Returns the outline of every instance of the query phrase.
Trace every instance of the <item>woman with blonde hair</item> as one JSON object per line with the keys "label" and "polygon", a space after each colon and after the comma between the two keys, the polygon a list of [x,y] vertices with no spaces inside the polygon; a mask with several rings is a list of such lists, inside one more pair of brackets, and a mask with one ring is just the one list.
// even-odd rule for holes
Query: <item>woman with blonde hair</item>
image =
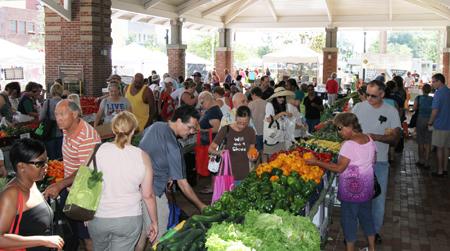
{"label": "woman with blonde hair", "polygon": [[40,111],[39,120],[41,122],[48,118],[51,122],[47,124],[51,126],[50,132],[48,136],[42,139],[45,145],[48,155],[49,159],[62,159],[62,151],[63,133],[58,127],[56,123],[55,110],[57,104],[62,98],[63,91],[64,89],[62,85],[56,82],[50,87],[50,98],[45,101]]}
{"label": "woman with blonde hair", "polygon": [[[69,94],[67,97],[67,99],[74,101],[78,106],[80,109],[80,111],[82,111],[81,107],[80,98],[78,94],[71,93],[73,94]],[[80,112],[80,117],[82,114],[82,112]]]}
{"label": "woman with blonde hair", "polygon": [[[131,139],[138,126],[137,118],[131,113],[127,111],[122,111],[115,116],[112,120],[112,130],[115,136],[114,141],[102,144],[95,155],[96,159],[97,169],[103,173],[103,188],[99,205],[94,218],[88,225],[89,232],[93,242],[94,250],[134,250],[141,233],[146,233],[151,241],[155,240],[158,230],[158,224],[156,210],[156,202],[155,195],[153,191],[153,171],[150,157],[143,151],[139,148],[131,145]],[[142,232],[143,213],[150,215],[151,223],[146,232]],[[143,201],[146,209],[144,213],[141,201]]]}

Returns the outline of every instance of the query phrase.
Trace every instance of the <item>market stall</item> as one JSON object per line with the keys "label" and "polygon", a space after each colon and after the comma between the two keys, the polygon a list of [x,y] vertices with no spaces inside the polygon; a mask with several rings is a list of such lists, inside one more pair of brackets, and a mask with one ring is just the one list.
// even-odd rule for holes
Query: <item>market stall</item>
{"label": "market stall", "polygon": [[[331,220],[331,213],[335,200],[337,188],[335,174],[324,170],[316,166],[310,166],[305,163],[306,159],[314,157],[326,162],[337,161],[342,139],[338,137],[336,130],[331,122],[334,114],[348,110],[352,103],[358,102],[356,92],[338,100],[333,106],[329,107],[323,112],[320,125],[310,140],[300,142],[288,151],[283,151],[272,155],[269,161],[258,166],[236,187],[232,191],[226,192],[215,202],[203,210],[201,215],[195,215],[170,230],[163,236],[158,244],[153,247],[157,250],[178,250],[182,248],[189,250],[224,250],[236,248],[240,250],[274,250],[289,249],[289,244],[295,237],[283,235],[286,231],[293,231],[283,217],[292,222],[296,222],[296,241],[297,247],[293,250],[320,250],[320,246],[326,242],[328,225]],[[277,230],[278,235],[274,234],[273,229]],[[269,237],[272,233],[276,238]]]}

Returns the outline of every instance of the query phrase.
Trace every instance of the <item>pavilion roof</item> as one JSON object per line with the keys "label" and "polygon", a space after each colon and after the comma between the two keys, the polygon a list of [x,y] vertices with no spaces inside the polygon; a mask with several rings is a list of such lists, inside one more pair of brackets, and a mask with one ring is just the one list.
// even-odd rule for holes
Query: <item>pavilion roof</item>
{"label": "pavilion roof", "polygon": [[329,27],[375,29],[428,28],[440,28],[450,25],[450,0],[112,0],[113,18],[126,19],[141,22],[165,25],[169,25],[169,19],[183,18],[184,26],[189,29],[208,30],[219,28],[249,29],[286,28],[318,28]]}

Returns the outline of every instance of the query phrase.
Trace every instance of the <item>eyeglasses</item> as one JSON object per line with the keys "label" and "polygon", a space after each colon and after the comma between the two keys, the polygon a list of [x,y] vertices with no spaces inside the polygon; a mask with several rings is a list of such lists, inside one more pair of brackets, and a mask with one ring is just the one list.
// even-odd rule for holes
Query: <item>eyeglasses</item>
{"label": "eyeglasses", "polygon": [[48,157],[46,160],[42,161],[33,161],[25,162],[25,163],[34,165],[35,167],[41,169],[39,168],[44,168],[48,163]]}
{"label": "eyeglasses", "polygon": [[371,97],[372,98],[378,98],[379,96],[371,94],[370,94],[366,92],[365,95],[366,93],[367,98]]}
{"label": "eyeglasses", "polygon": [[343,128],[343,126],[338,126],[335,128],[339,131],[341,131]]}

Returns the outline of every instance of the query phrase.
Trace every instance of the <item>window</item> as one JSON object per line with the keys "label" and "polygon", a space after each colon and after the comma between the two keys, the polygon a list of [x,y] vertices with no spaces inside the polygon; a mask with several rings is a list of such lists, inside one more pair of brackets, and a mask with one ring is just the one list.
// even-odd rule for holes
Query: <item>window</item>
{"label": "window", "polygon": [[12,33],[17,33],[17,21],[15,20],[11,20],[9,26],[9,31]]}
{"label": "window", "polygon": [[15,68],[8,68],[4,69],[5,79],[6,80],[19,80],[24,78],[23,69],[22,67],[17,67]]}
{"label": "window", "polygon": [[30,22],[28,22],[27,25],[27,32],[30,33],[35,33],[35,28],[34,23]]}
{"label": "window", "polygon": [[26,34],[26,22],[24,21],[18,21],[17,32],[17,33],[22,34]]}

